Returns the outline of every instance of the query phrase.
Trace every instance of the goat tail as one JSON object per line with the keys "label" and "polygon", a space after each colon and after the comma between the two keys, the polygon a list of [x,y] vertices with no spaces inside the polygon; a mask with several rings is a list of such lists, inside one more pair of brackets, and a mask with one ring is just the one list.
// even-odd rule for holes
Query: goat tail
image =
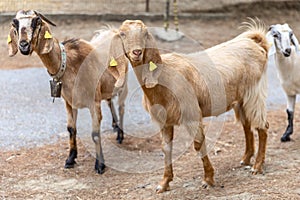
{"label": "goat tail", "polygon": [[251,123],[251,127],[253,128],[264,129],[268,127],[267,116],[266,102],[267,94],[267,73],[268,72],[264,71],[261,77],[262,78],[258,80],[257,84],[252,85],[246,92],[243,97],[243,101],[240,105],[236,105],[235,107],[235,111],[237,120],[239,120],[244,124],[246,120]]}
{"label": "goat tail", "polygon": [[257,18],[256,19],[248,18],[249,21],[247,22],[242,23],[242,26],[239,28],[245,28],[246,30],[247,31],[240,35],[243,37],[244,37],[248,38],[252,40],[260,46],[266,52],[266,56],[268,55],[268,51],[270,46],[266,36],[267,32],[266,24],[265,26],[264,22]]}

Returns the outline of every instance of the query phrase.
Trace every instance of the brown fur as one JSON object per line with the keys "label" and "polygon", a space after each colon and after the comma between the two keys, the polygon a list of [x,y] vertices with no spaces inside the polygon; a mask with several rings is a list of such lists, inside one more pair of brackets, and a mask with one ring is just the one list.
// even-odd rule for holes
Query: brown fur
{"label": "brown fur", "polygon": [[[109,72],[106,68],[105,64],[107,59],[105,55],[100,54],[92,44],[82,39],[71,39],[63,42],[67,56],[65,74],[61,77],[62,87],[62,96],[65,100],[67,115],[67,125],[70,136],[70,155],[66,162],[66,167],[73,167],[77,156],[76,135],[76,131],[77,109],[84,108],[88,108],[90,111],[92,119],[92,134],[96,149],[96,162],[95,167],[98,173],[103,173],[104,161],[101,145],[100,130],[100,125],[102,117],[100,100],[110,100],[112,98],[114,87],[116,80]],[[30,45],[30,54],[34,51],[37,53],[50,74],[56,74],[60,68],[61,62],[61,52],[58,41],[55,37],[49,38],[44,37],[47,30],[52,35],[51,31],[47,23],[43,20],[34,33],[31,41],[27,41]],[[16,28],[12,27],[10,33],[12,40],[9,44],[9,54],[12,56],[18,52],[17,45],[20,40],[13,30]],[[27,19],[32,21],[32,18]],[[108,49],[108,44],[106,48]]]}
{"label": "brown fur", "polygon": [[[207,155],[205,144],[205,136],[203,132],[202,117],[216,116],[234,108],[236,115],[244,127],[246,139],[246,149],[242,164],[250,164],[250,159],[254,153],[254,142],[251,127],[258,129],[259,139],[259,150],[253,170],[254,173],[261,172],[265,157],[266,141],[268,124],[266,118],[266,108],[265,104],[266,94],[266,68],[268,48],[265,33],[259,25],[252,26],[246,32],[231,40],[201,52],[186,55],[173,53],[160,55],[153,38],[141,20],[132,21],[126,20],[119,29],[120,33],[115,36],[110,48],[122,48],[124,54],[130,61],[144,92],[144,101],[146,109],[150,112],[152,118],[160,124],[163,142],[163,151],[165,155],[165,169],[163,178],[156,191],[163,192],[169,189],[169,183],[173,178],[171,154],[172,150],[173,125],[184,125],[189,133],[194,139],[194,148],[202,154],[204,170],[204,178],[205,184],[214,185],[214,171]],[[149,71],[149,65],[150,60],[158,66],[155,70]],[[134,55],[134,50],[141,50],[141,56]],[[122,66],[118,66],[118,70],[123,71]],[[163,106],[158,109],[155,104]],[[113,57],[114,51],[111,51]]]}

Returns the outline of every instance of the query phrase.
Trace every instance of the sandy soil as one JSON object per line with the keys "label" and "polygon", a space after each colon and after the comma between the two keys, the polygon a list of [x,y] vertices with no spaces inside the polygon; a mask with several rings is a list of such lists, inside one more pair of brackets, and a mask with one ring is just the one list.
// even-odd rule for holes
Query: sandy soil
{"label": "sandy soil", "polygon": [[[234,123],[232,116],[225,122],[220,136],[209,155],[216,171],[215,176],[216,186],[205,189],[201,188],[201,182],[203,174],[203,168],[200,160],[191,148],[174,162],[175,179],[171,184],[171,191],[159,195],[155,194],[155,188],[162,175],[161,169],[146,173],[127,173],[108,168],[102,176],[93,172],[94,158],[79,140],[79,154],[76,167],[68,170],[63,168],[64,163],[68,153],[68,138],[64,136],[55,144],[41,146],[43,147],[0,152],[0,199],[147,199],[300,199],[300,160],[299,151],[300,145],[299,109],[298,105],[295,116],[295,129],[292,142],[286,143],[280,143],[280,137],[286,126],[286,115],[283,107],[268,112],[268,118],[270,123],[265,168],[265,173],[261,175],[252,175],[247,168],[240,166],[239,162],[244,152],[244,136],[241,125]],[[221,19],[180,20],[180,30],[190,37],[198,41],[206,48],[227,40],[241,32],[237,27],[249,16],[259,16],[267,25],[286,22],[290,24],[296,34],[300,35],[300,28],[299,24],[300,14],[294,10],[269,8],[268,10],[250,9],[247,13],[242,10],[232,12],[232,17]],[[67,37],[80,37],[86,39],[91,39],[93,31],[105,24],[119,26],[120,22],[108,22],[67,20],[57,22],[58,26],[53,29],[54,35],[61,40]],[[160,140],[157,135],[146,139],[137,139],[127,136],[121,147],[129,151],[136,151],[151,152],[160,148]],[[13,58],[2,56],[0,60],[2,70],[28,67],[38,67],[43,66],[35,54],[29,58],[18,55]],[[5,22],[2,26],[0,49],[2,55],[7,55],[5,40],[9,25]],[[154,22],[146,21],[147,26],[162,26],[162,22],[158,21]],[[106,136],[115,144],[114,135]]]}

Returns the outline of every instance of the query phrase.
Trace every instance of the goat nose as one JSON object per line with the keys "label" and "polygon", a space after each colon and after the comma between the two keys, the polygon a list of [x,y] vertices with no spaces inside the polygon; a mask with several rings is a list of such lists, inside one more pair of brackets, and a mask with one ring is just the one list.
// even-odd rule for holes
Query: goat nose
{"label": "goat nose", "polygon": [[25,47],[29,45],[30,44],[26,41],[24,40],[20,42],[20,46],[23,47]]}
{"label": "goat nose", "polygon": [[284,51],[286,51],[286,53],[290,54],[291,52],[291,48],[288,48]]}
{"label": "goat nose", "polygon": [[133,49],[133,54],[137,56],[140,56],[142,52],[143,51],[139,49],[135,49],[134,51]]}

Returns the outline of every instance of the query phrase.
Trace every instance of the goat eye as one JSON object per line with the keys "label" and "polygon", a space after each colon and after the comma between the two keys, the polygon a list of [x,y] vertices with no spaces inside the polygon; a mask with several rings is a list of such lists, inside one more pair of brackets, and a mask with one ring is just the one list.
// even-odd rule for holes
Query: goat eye
{"label": "goat eye", "polygon": [[273,34],[274,39],[275,38],[278,38],[278,34]]}
{"label": "goat eye", "polygon": [[120,32],[120,36],[123,37],[125,37],[126,36],[124,32]]}
{"label": "goat eye", "polygon": [[19,21],[17,19],[13,19],[13,21],[12,25],[16,28],[18,28],[19,25]]}

